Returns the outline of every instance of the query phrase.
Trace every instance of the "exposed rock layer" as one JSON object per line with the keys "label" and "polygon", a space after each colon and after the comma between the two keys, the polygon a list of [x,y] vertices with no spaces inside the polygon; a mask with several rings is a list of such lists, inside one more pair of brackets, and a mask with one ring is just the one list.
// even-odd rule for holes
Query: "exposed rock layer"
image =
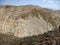
{"label": "exposed rock layer", "polygon": [[52,30],[56,27],[58,27],[60,20],[59,14],[60,16],[60,14],[53,10],[43,8],[36,6],[30,5],[27,5],[23,6],[0,6],[0,32],[3,33],[12,34],[18,37],[23,37],[35,35],[42,34],[45,32],[51,31]]}

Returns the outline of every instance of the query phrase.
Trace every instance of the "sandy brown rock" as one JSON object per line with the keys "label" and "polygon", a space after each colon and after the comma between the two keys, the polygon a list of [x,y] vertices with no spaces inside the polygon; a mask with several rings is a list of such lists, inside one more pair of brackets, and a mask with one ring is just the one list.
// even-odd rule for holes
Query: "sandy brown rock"
{"label": "sandy brown rock", "polygon": [[23,6],[0,6],[0,32],[2,33],[13,34],[15,36],[19,37],[23,37],[35,35],[42,34],[45,32],[47,32],[53,30],[54,28],[59,26],[60,18],[58,15],[60,15],[60,14],[59,14],[53,10],[46,9],[36,6],[30,5],[27,5]]}

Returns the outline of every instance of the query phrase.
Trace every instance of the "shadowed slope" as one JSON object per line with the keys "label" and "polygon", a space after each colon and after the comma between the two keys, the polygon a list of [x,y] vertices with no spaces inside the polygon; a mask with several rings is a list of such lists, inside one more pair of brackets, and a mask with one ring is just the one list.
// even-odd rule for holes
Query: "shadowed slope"
{"label": "shadowed slope", "polygon": [[59,44],[60,45],[60,33],[57,31],[59,30],[55,31],[50,31],[46,33],[37,35],[36,37],[36,35],[27,37],[22,38],[18,38],[12,35],[2,34],[0,34],[0,45],[54,45],[52,44],[58,45]]}

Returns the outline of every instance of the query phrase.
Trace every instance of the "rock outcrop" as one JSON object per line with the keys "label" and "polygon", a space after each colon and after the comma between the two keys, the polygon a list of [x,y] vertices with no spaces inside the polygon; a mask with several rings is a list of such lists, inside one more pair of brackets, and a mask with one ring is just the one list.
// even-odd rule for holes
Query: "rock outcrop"
{"label": "rock outcrop", "polygon": [[46,32],[50,31],[59,26],[60,18],[59,16],[60,14],[53,10],[49,9],[42,8],[38,6],[29,5],[21,6],[10,6],[6,5],[8,6],[0,6],[0,33],[11,34],[15,35],[13,36],[21,37],[25,37],[35,35],[42,34]]}

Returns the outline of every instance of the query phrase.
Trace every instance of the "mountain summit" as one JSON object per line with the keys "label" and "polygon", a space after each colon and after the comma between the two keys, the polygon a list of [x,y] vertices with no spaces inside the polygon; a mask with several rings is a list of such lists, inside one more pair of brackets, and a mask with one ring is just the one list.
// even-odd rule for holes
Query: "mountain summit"
{"label": "mountain summit", "polygon": [[58,12],[51,9],[42,8],[38,6],[32,5],[16,6],[13,6],[7,5],[5,6],[0,6],[0,33],[11,34],[12,34],[17,37],[25,37],[35,35],[42,34],[46,32],[51,31],[58,27],[60,25],[59,21],[60,23],[60,15],[59,17],[60,14]]}

